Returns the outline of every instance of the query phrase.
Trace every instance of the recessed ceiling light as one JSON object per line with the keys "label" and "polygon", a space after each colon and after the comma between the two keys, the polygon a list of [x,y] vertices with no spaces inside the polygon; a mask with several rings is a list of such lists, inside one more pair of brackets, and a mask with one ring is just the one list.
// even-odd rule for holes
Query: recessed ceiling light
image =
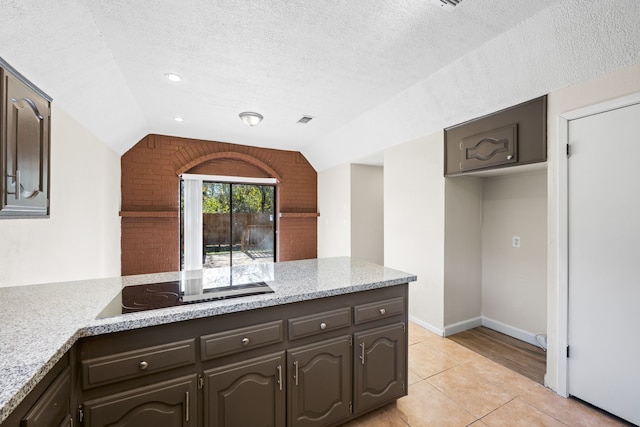
{"label": "recessed ceiling light", "polygon": [[173,118],[173,120],[180,123],[184,122],[184,119],[182,117],[178,116],[177,116]]}
{"label": "recessed ceiling light", "polygon": [[173,73],[166,73],[165,76],[167,79],[173,82],[178,82],[182,81],[182,77],[180,75]]}

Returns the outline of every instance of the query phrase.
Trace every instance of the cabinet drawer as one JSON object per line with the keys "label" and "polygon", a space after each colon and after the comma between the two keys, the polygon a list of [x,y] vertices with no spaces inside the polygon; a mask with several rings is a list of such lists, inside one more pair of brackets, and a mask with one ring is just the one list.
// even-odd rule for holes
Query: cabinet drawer
{"label": "cabinet drawer", "polygon": [[213,334],[200,337],[201,351],[201,358],[203,361],[243,351],[281,342],[284,338],[282,320],[267,323]]}
{"label": "cabinet drawer", "polygon": [[354,322],[356,325],[401,314],[404,312],[404,297],[397,297],[389,299],[355,306],[354,311]]}
{"label": "cabinet drawer", "polygon": [[44,427],[54,425],[62,425],[69,422],[70,414],[70,407],[69,402],[71,389],[70,368],[66,368],[64,372],[60,374],[47,390],[40,398],[25,417],[22,420],[21,427]]}
{"label": "cabinet drawer", "polygon": [[147,375],[195,363],[195,338],[182,341],[135,350],[82,361],[83,388],[90,388],[123,380]]}
{"label": "cabinet drawer", "polygon": [[288,320],[289,340],[293,340],[333,330],[350,326],[350,317],[351,309],[349,307],[339,309],[291,319]]}

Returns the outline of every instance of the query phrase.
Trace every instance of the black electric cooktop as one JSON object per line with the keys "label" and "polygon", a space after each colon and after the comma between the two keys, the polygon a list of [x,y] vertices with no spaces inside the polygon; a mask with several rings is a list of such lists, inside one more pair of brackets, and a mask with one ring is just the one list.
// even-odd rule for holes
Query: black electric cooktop
{"label": "black electric cooktop", "polygon": [[169,281],[145,284],[125,286],[120,292],[96,318],[104,318],[122,314],[177,306],[202,302],[270,293],[274,293],[264,280],[273,280],[273,264],[261,264],[257,266],[210,269],[181,272],[180,279]]}

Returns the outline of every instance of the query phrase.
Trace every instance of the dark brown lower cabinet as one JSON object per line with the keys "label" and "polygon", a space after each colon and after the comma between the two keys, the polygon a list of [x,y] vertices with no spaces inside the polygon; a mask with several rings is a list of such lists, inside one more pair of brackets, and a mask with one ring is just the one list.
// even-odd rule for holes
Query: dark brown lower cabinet
{"label": "dark brown lower cabinet", "polygon": [[21,427],[51,427],[68,426],[71,422],[71,418],[69,404],[69,398],[71,390],[71,385],[70,368],[67,367],[56,379],[21,421]]}
{"label": "dark brown lower cabinet", "polygon": [[300,427],[323,426],[332,424],[349,417],[351,402],[351,336],[345,336],[293,349],[287,351],[288,377],[289,427]]}
{"label": "dark brown lower cabinet", "polygon": [[69,365],[69,358],[66,354],[24,399],[18,407],[1,423],[0,427],[66,427],[73,426],[72,414],[71,410],[72,406],[71,400],[73,379],[72,378],[72,370]]}
{"label": "dark brown lower cabinet", "polygon": [[264,427],[282,427],[286,425],[286,391],[283,381],[285,362],[285,355],[283,351],[272,355],[252,359],[204,371],[204,425],[210,427],[245,427],[249,426]]}
{"label": "dark brown lower cabinet", "polygon": [[408,285],[396,286],[229,314],[82,338],[52,369],[0,426],[5,427],[147,427],[332,427],[351,420],[406,395],[407,359],[407,341],[406,334]]}
{"label": "dark brown lower cabinet", "polygon": [[405,339],[405,327],[403,323],[387,326],[354,334],[354,354],[354,410],[356,414],[403,396],[405,392],[407,357]]}
{"label": "dark brown lower cabinet", "polygon": [[197,375],[190,375],[183,377],[166,381],[99,398],[85,402],[84,409],[84,427],[114,426],[123,427],[138,427],[142,426],[159,427],[197,426]]}

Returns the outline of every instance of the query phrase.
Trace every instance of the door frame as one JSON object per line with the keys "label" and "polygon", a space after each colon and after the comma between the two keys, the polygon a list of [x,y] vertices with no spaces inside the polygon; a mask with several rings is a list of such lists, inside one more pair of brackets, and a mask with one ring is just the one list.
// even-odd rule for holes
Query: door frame
{"label": "door frame", "polygon": [[568,183],[568,165],[567,146],[569,139],[569,122],[578,119],[594,115],[640,103],[640,92],[606,101],[560,114],[558,118],[557,157],[558,161],[557,180],[557,189],[558,200],[557,211],[558,215],[557,240],[557,312],[556,360],[557,368],[557,393],[564,397],[568,397],[568,361],[566,349],[568,345],[569,289],[569,251],[568,244],[569,240]]}

